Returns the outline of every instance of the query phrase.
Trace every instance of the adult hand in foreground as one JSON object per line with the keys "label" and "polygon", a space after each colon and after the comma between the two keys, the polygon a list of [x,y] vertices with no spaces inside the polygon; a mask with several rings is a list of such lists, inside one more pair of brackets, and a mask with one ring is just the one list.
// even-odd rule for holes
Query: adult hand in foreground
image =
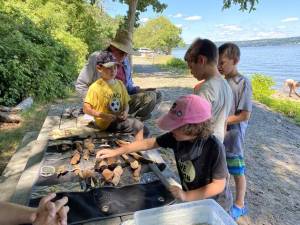
{"label": "adult hand in foreground", "polygon": [[52,193],[42,198],[36,211],[32,218],[33,218],[33,225],[67,225],[67,214],[69,210],[69,206],[65,206],[68,201],[68,197],[64,197],[54,202],[50,201],[55,198],[56,194]]}

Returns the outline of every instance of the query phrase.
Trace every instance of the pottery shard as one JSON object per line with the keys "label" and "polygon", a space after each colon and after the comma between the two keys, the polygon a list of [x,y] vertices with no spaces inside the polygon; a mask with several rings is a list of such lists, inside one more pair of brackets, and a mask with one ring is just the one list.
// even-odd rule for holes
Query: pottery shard
{"label": "pottery shard", "polygon": [[91,154],[95,152],[95,145],[92,143],[88,143],[86,146],[86,147]]}
{"label": "pottery shard", "polygon": [[129,164],[131,165],[129,166],[133,169],[137,169],[139,164],[137,160],[130,158],[129,158],[127,154],[123,154],[121,155],[125,161]]}
{"label": "pottery shard", "polygon": [[140,164],[139,163],[137,170],[136,168],[133,172],[133,176],[134,180],[139,181],[140,179],[141,168],[142,168]]}
{"label": "pottery shard", "polygon": [[138,169],[140,165],[138,161],[137,160],[133,160],[135,161],[130,162],[130,167],[135,170],[136,169]]}
{"label": "pottery shard", "polygon": [[56,170],[56,172],[57,176],[63,175],[67,173],[66,167],[63,165],[59,166]]}
{"label": "pottery shard", "polygon": [[121,176],[123,174],[123,170],[121,166],[119,164],[113,171],[115,176]]}
{"label": "pottery shard", "polygon": [[73,165],[77,164],[80,160],[80,156],[81,157],[79,152],[78,151],[74,151],[74,153],[70,163]]}
{"label": "pottery shard", "polygon": [[117,165],[119,161],[118,161],[116,157],[109,157],[111,158],[107,158],[107,164],[110,169],[114,169]]}
{"label": "pottery shard", "polygon": [[97,160],[94,167],[96,171],[103,172],[103,170],[108,168],[108,166],[106,160]]}
{"label": "pottery shard", "polygon": [[114,175],[112,181],[110,182],[114,184],[114,186],[117,186],[120,181],[122,173],[123,173],[123,170],[121,166],[120,165],[116,167],[113,171]]}
{"label": "pottery shard", "polygon": [[87,178],[93,177],[94,176],[94,172],[91,170],[87,170],[89,169],[80,171],[79,176],[84,179]]}
{"label": "pottery shard", "polygon": [[83,158],[84,160],[88,160],[90,155],[90,152],[86,149],[85,149],[83,154]]}
{"label": "pottery shard", "polygon": [[83,152],[82,144],[79,142],[75,142],[76,150],[80,152]]}
{"label": "pottery shard", "polygon": [[74,165],[73,168],[73,172],[76,174],[74,175],[79,175],[79,174],[81,170],[80,165],[76,164],[78,165]]}
{"label": "pottery shard", "polygon": [[111,181],[113,177],[114,173],[110,170],[108,169],[104,169],[102,173],[103,177],[104,177],[105,181]]}

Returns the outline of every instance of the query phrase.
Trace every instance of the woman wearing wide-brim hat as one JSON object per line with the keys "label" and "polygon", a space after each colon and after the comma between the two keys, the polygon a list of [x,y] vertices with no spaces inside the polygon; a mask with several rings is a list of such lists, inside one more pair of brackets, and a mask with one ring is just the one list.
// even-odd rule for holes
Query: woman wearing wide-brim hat
{"label": "woman wearing wide-brim hat", "polygon": [[132,41],[129,34],[127,30],[119,30],[116,35],[114,39],[111,41],[109,46],[103,51],[97,51],[91,54],[86,64],[81,71],[77,79],[75,86],[76,90],[83,99],[85,98],[87,91],[89,86],[98,79],[101,75],[96,68],[97,58],[104,55],[112,55],[119,64],[118,66],[116,78],[122,81],[126,87],[131,99],[129,103],[130,111],[129,109],[129,114],[142,120],[147,119],[151,117],[151,113],[156,105],[161,101],[161,93],[154,88],[143,89],[138,86],[135,86],[132,79],[132,69],[128,59],[128,55],[133,54]]}

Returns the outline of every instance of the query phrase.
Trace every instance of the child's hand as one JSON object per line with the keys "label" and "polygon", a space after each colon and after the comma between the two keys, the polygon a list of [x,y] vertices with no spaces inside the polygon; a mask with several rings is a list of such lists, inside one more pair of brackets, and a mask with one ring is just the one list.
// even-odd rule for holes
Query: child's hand
{"label": "child's hand", "polygon": [[116,120],[117,119],[116,115],[107,113],[100,113],[99,111],[98,117],[100,117],[101,118],[112,122]]}
{"label": "child's hand", "polygon": [[178,186],[174,186],[174,185],[169,188],[171,189],[169,189],[173,196],[177,199],[182,200],[180,201],[185,201],[186,197],[186,192],[185,192],[180,188]]}
{"label": "child's hand", "polygon": [[119,155],[117,151],[116,150],[108,149],[103,149],[99,151],[96,154],[96,158],[104,159],[106,158],[115,157]]}
{"label": "child's hand", "polygon": [[125,121],[128,117],[128,112],[127,111],[123,111],[123,113],[122,111],[118,117],[118,119],[123,120],[121,121]]}

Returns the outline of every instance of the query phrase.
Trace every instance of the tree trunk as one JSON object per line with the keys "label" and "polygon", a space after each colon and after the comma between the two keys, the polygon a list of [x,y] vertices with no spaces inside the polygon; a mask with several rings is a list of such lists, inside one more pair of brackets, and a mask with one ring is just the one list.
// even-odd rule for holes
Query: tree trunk
{"label": "tree trunk", "polygon": [[136,7],[137,9],[138,0],[130,0],[129,2],[128,19],[128,31],[131,38],[133,37],[133,33],[135,21]]}
{"label": "tree trunk", "polygon": [[[130,0],[129,2],[128,19],[128,30],[131,40],[133,40],[133,33],[135,21],[136,7],[137,9],[138,0]],[[131,66],[131,68],[133,68],[132,57],[132,55],[129,55],[129,62]]]}

